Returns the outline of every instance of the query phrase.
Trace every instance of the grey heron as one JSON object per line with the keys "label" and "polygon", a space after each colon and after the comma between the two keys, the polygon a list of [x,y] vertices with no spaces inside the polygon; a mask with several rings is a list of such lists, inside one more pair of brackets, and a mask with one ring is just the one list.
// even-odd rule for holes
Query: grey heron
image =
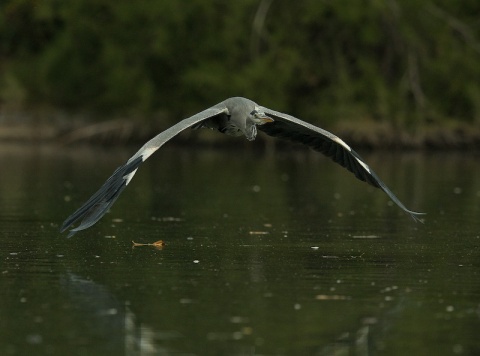
{"label": "grey heron", "polygon": [[163,145],[181,132],[189,128],[208,128],[216,130],[227,135],[238,136],[244,135],[250,141],[255,140],[257,133],[257,129],[271,136],[282,138],[301,143],[324,154],[351,172],[359,179],[371,185],[384,191],[394,203],[407,213],[416,221],[420,220],[418,216],[424,214],[409,210],[404,205],[391,191],[357,153],[346,144],[342,139],[327,131],[289,115],[259,105],[251,100],[240,97],[232,97],[179,122],[151,139],[146,143],[123,165],[116,169],[99,190],[83,205],[64,221],[61,227],[62,233],[78,220],[82,219],[78,226],[70,230],[68,237],[73,236],[76,232],[89,228],[102,218],[132,179],[140,165]]}

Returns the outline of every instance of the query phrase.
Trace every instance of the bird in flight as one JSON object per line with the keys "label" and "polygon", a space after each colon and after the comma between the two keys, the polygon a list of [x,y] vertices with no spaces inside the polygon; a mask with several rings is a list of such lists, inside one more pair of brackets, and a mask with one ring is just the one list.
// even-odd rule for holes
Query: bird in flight
{"label": "bird in flight", "polygon": [[270,136],[281,138],[300,143],[322,153],[351,172],[359,179],[371,185],[384,191],[395,204],[412,217],[416,221],[420,221],[419,215],[424,214],[409,210],[404,205],[391,191],[357,153],[346,144],[342,139],[327,131],[287,114],[283,113],[258,105],[251,100],[241,97],[233,97],[183,120],[157,135],[146,143],[123,165],[116,169],[99,190],[83,205],[65,220],[60,228],[62,233],[80,219],[80,224],[69,232],[68,238],[82,230],[89,228],[102,218],[132,179],[140,165],[163,145],[181,132],[189,128],[209,128],[231,136],[239,136],[243,135],[250,141],[255,140],[258,129]]}

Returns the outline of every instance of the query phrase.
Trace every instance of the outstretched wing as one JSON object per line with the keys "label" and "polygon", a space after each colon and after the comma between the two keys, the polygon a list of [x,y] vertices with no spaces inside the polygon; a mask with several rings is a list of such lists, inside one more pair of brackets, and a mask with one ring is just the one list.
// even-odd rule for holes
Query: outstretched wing
{"label": "outstretched wing", "polygon": [[257,127],[260,130],[273,137],[284,138],[296,142],[304,144],[311,148],[324,154],[351,172],[359,179],[375,187],[382,189],[390,198],[395,203],[403,210],[412,216],[413,220],[420,221],[418,215],[424,214],[409,210],[404,205],[382,181],[370,167],[366,164],[364,160],[340,138],[329,132],[289,115],[263,107],[259,107],[263,112],[274,119],[274,122],[265,124]]}
{"label": "outstretched wing", "polygon": [[153,153],[175,136],[186,129],[191,127],[203,121],[228,112],[225,106],[220,103],[189,118],[185,119],[154,137],[149,141],[123,165],[118,168],[113,174],[93,196],[89,200],[70,216],[65,220],[61,227],[61,232],[63,232],[78,220],[81,219],[80,225],[75,228],[70,230],[68,237],[72,236],[77,232],[86,229],[94,224],[102,218],[131,180],[136,172],[140,164],[146,160]]}

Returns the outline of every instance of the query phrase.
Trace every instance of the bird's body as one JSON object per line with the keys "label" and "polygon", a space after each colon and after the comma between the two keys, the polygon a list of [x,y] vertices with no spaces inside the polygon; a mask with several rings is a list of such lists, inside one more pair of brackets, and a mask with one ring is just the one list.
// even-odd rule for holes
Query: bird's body
{"label": "bird's body", "polygon": [[194,129],[201,128],[207,128],[217,130],[222,133],[232,136],[240,136],[244,135],[248,140],[254,140],[256,136],[255,122],[247,116],[245,118],[245,113],[251,113],[258,106],[251,100],[244,98],[229,98],[213,107],[225,111],[220,114],[203,121],[198,124],[193,126]]}
{"label": "bird's body", "polygon": [[419,213],[407,209],[361,158],[358,154],[354,151],[341,139],[329,132],[289,115],[260,106],[248,99],[240,97],[232,97],[201,112],[181,121],[153,138],[138,150],[123,166],[119,167],[97,192],[81,207],[65,220],[61,228],[62,233],[77,220],[82,219],[80,225],[70,231],[70,236],[93,225],[105,214],[134,176],[140,164],[168,141],[181,132],[188,128],[210,128],[231,136],[244,136],[251,141],[255,139],[257,134],[257,128],[270,136],[282,138],[301,143],[324,154],[353,173],[357,178],[383,190],[400,208],[417,220]]}

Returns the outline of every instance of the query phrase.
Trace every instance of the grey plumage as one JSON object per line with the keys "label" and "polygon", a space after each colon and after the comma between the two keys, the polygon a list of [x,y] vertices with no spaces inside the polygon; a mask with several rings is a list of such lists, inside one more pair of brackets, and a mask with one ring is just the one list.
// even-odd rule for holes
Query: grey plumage
{"label": "grey plumage", "polygon": [[172,138],[181,132],[189,128],[210,128],[229,135],[236,136],[245,135],[248,140],[254,140],[257,134],[257,129],[271,136],[282,138],[301,143],[324,154],[353,173],[357,178],[383,190],[393,202],[417,221],[422,213],[415,212],[408,209],[401,202],[369,167],[357,153],[353,150],[341,139],[329,132],[289,115],[260,106],[248,99],[239,97],[233,97],[179,122],[151,139],[144,145],[122,166],[117,169],[114,173],[94,195],[62,224],[61,233],[77,221],[81,219],[80,225],[70,231],[69,237],[80,231],[92,226],[105,214],[131,180],[142,162]]}

